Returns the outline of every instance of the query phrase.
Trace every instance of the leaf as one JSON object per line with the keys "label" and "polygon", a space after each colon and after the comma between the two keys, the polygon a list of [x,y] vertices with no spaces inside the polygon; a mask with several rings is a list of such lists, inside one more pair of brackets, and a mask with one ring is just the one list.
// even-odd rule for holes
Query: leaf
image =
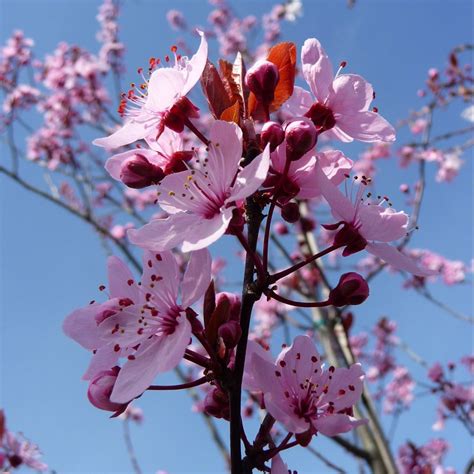
{"label": "leaf", "polygon": [[[275,90],[274,99],[270,107],[270,112],[274,112],[279,109],[284,102],[293,94],[296,71],[296,47],[294,43],[290,42],[283,42],[276,45],[270,49],[267,59],[278,67],[280,77]],[[264,112],[262,107],[258,103],[254,94],[250,93],[248,100],[248,109],[251,116],[257,119],[264,120]]]}
{"label": "leaf", "polygon": [[231,106],[232,102],[230,99],[225,86],[215,66],[209,61],[208,61],[201,77],[201,85],[205,96],[209,105],[210,110],[215,118],[217,119],[221,116],[222,112]]}
{"label": "leaf", "polygon": [[230,312],[230,301],[224,297],[218,304],[213,312],[205,329],[206,337],[212,346],[215,347],[217,341],[218,331],[219,327],[228,320]]}
{"label": "leaf", "polygon": [[228,95],[229,99],[229,105],[233,104],[237,100],[242,100],[240,95],[239,88],[236,83],[234,79],[233,72],[233,64],[225,60],[219,59],[219,66],[223,83]]}
{"label": "leaf", "polygon": [[228,108],[223,111],[220,117],[221,120],[224,120],[228,122],[234,122],[239,125],[240,117],[240,105],[238,100],[236,100],[234,104]]}
{"label": "leaf", "polygon": [[243,116],[246,117],[246,105],[249,93],[249,91],[245,83],[246,68],[243,60],[242,53],[238,52],[234,61],[232,68],[232,74],[234,81],[237,86],[242,106]]}
{"label": "leaf", "polygon": [[296,71],[296,47],[294,43],[290,42],[284,42],[278,44],[271,49],[268,56],[268,60],[276,65],[279,70],[280,78],[275,90],[275,98],[271,105],[270,110],[272,112],[278,110],[285,101],[293,94]]}

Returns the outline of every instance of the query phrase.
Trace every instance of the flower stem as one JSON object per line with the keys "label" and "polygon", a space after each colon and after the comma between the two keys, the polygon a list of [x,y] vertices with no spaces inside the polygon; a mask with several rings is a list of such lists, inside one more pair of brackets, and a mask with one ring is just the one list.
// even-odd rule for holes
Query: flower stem
{"label": "flower stem", "polygon": [[331,304],[328,300],[320,302],[302,302],[289,299],[280,295],[276,293],[270,289],[266,289],[268,290],[264,290],[264,294],[278,301],[292,306],[305,308],[318,307],[325,307]]}
{"label": "flower stem", "polygon": [[169,385],[153,385],[149,386],[147,390],[156,390],[154,391],[163,390],[176,390],[187,389],[201,385],[206,383],[210,381],[208,376],[204,376],[200,378],[191,382],[183,383],[185,384]]}
{"label": "flower stem", "polygon": [[191,121],[189,118],[186,118],[184,123],[207,147],[210,143],[210,142],[196,127]]}
{"label": "flower stem", "polygon": [[338,248],[343,247],[340,245],[332,245],[324,250],[288,268],[270,276],[269,280],[270,283],[274,283],[280,279],[296,271],[310,263],[333,251],[337,250]]}

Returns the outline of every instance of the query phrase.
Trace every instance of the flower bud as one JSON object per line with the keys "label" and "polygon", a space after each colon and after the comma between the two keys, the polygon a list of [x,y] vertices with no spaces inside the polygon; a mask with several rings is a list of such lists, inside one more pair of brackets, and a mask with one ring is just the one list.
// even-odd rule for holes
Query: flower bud
{"label": "flower bud", "polygon": [[164,176],[163,170],[158,166],[150,162],[144,155],[137,153],[123,163],[120,174],[120,178],[124,184],[131,188],[140,189],[151,185],[156,184],[162,180]]}
{"label": "flower bud", "polygon": [[282,222],[276,222],[273,228],[276,234],[281,235],[279,236],[287,235],[289,232],[289,230],[287,226]]}
{"label": "flower bud", "polygon": [[284,220],[290,223],[294,223],[298,221],[300,218],[300,213],[298,204],[292,202],[285,204],[281,209],[281,215]]}
{"label": "flower bud", "polygon": [[238,343],[242,334],[242,331],[239,323],[235,320],[231,320],[219,326],[218,333],[219,337],[221,337],[227,349],[231,349],[237,346]]}
{"label": "flower bud", "polygon": [[277,66],[271,62],[266,60],[261,60],[254,64],[247,72],[245,79],[246,84],[250,91],[254,93],[258,101],[267,107],[271,104],[274,98],[274,92],[279,80],[279,71]]}
{"label": "flower bud", "polygon": [[209,415],[218,418],[230,419],[229,404],[229,399],[227,394],[217,387],[212,387],[205,397],[204,402],[204,411]]}
{"label": "flower bud", "polygon": [[276,148],[276,147],[282,143],[285,137],[285,133],[281,125],[276,122],[268,121],[263,125],[260,136],[261,144],[263,150],[269,142],[270,146],[270,151],[273,152]]}
{"label": "flower bud", "polygon": [[232,293],[226,292],[221,292],[216,295],[216,306],[219,306],[223,300],[227,300],[229,304],[229,314],[227,320],[233,320],[238,322],[240,317],[240,312],[241,304],[239,296]]}
{"label": "flower bud", "polygon": [[369,286],[362,276],[354,272],[350,272],[342,275],[336,287],[330,291],[328,300],[333,306],[357,305],[362,303],[369,297]]}
{"label": "flower bud", "polygon": [[313,124],[308,120],[298,120],[289,123],[285,128],[286,144],[287,159],[294,161],[298,160],[315,146],[317,141],[317,131]]}
{"label": "flower bud", "polygon": [[120,371],[120,367],[116,366],[111,369],[99,372],[95,376],[91,381],[89,385],[87,395],[90,402],[96,407],[103,410],[115,412],[122,411],[126,408],[127,404],[124,404],[111,402],[110,397],[112,392],[118,375]]}

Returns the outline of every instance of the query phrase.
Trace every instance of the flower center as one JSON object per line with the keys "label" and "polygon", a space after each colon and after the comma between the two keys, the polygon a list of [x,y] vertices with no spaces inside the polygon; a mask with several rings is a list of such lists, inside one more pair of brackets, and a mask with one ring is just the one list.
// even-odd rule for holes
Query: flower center
{"label": "flower center", "polygon": [[323,132],[330,129],[334,127],[336,123],[336,120],[333,113],[331,109],[324,105],[316,101],[305,114],[315,125],[319,132]]}

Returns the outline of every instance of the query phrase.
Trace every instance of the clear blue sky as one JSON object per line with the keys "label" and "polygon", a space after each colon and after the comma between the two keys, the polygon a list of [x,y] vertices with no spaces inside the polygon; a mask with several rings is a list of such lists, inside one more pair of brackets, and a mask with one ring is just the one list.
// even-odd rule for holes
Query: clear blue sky
{"label": "clear blue sky", "polygon": [[[1,284],[2,352],[1,405],[5,407],[10,428],[22,431],[41,446],[47,463],[60,473],[106,473],[131,472],[117,420],[108,420],[107,413],[92,408],[85,396],[87,385],[80,380],[89,358],[88,354],[61,333],[61,324],[67,313],[95,298],[97,285],[105,280],[105,254],[97,238],[84,224],[60,209],[34,197],[7,180],[1,179]],[[285,39],[290,39],[300,46],[306,37],[318,36],[336,65],[342,59],[348,60],[348,71],[364,75],[378,91],[376,104],[385,117],[394,122],[421,104],[415,93],[423,83],[429,66],[442,67],[452,46],[472,40],[472,3],[468,1],[358,0],[354,9],[348,10],[344,0],[309,1],[304,2],[305,16],[296,23],[284,25]],[[165,468],[173,473],[223,472],[223,465],[201,421],[190,410],[190,402],[184,393],[152,393],[142,397],[138,404],[145,412],[145,424],[133,431],[139,459],[146,473]],[[453,360],[472,351],[472,330],[464,323],[457,321],[412,293],[401,290],[402,279],[384,274],[373,287],[371,299],[357,311],[359,329],[369,328],[382,314],[397,320],[401,337],[430,362]],[[13,29],[19,28],[36,41],[36,51],[40,57],[62,40],[96,50],[97,10],[100,2],[95,0],[2,0],[0,15],[2,44]],[[427,247],[452,259],[470,260],[472,251],[472,154],[465,153],[466,164],[454,185],[434,183],[434,168],[429,167],[426,202],[421,219],[421,229],[413,238],[413,247]],[[127,0],[123,9],[121,36],[127,47],[128,79],[133,80],[135,68],[146,63],[148,57],[163,54],[177,39],[166,23],[165,14],[170,7],[184,11],[191,23],[203,23],[210,9],[204,1],[163,1]],[[434,420],[434,400],[428,397],[415,402],[414,411],[400,422],[395,441],[397,446],[407,437],[420,444],[437,435],[429,429]],[[393,163],[383,163],[376,187],[392,197],[395,207],[402,208],[405,202],[398,191],[398,183],[414,181],[413,171],[401,170]],[[461,470],[471,452],[468,436],[453,422],[442,433],[453,447],[447,463]],[[472,311],[469,286],[450,288],[433,285],[439,297],[465,314]],[[326,472],[323,466],[297,448],[284,458],[302,474]],[[462,127],[461,107],[454,107],[438,118],[434,132]],[[272,1],[234,1],[236,11],[245,14],[268,10]],[[320,438],[314,444],[322,451],[339,454],[326,439]],[[227,240],[212,247],[215,256],[231,248]],[[32,167],[23,166],[25,176],[40,182],[41,178]],[[361,148],[355,144],[350,149],[354,158]],[[414,373],[421,380],[421,372],[414,366]],[[2,148],[2,161],[7,151]]]}

